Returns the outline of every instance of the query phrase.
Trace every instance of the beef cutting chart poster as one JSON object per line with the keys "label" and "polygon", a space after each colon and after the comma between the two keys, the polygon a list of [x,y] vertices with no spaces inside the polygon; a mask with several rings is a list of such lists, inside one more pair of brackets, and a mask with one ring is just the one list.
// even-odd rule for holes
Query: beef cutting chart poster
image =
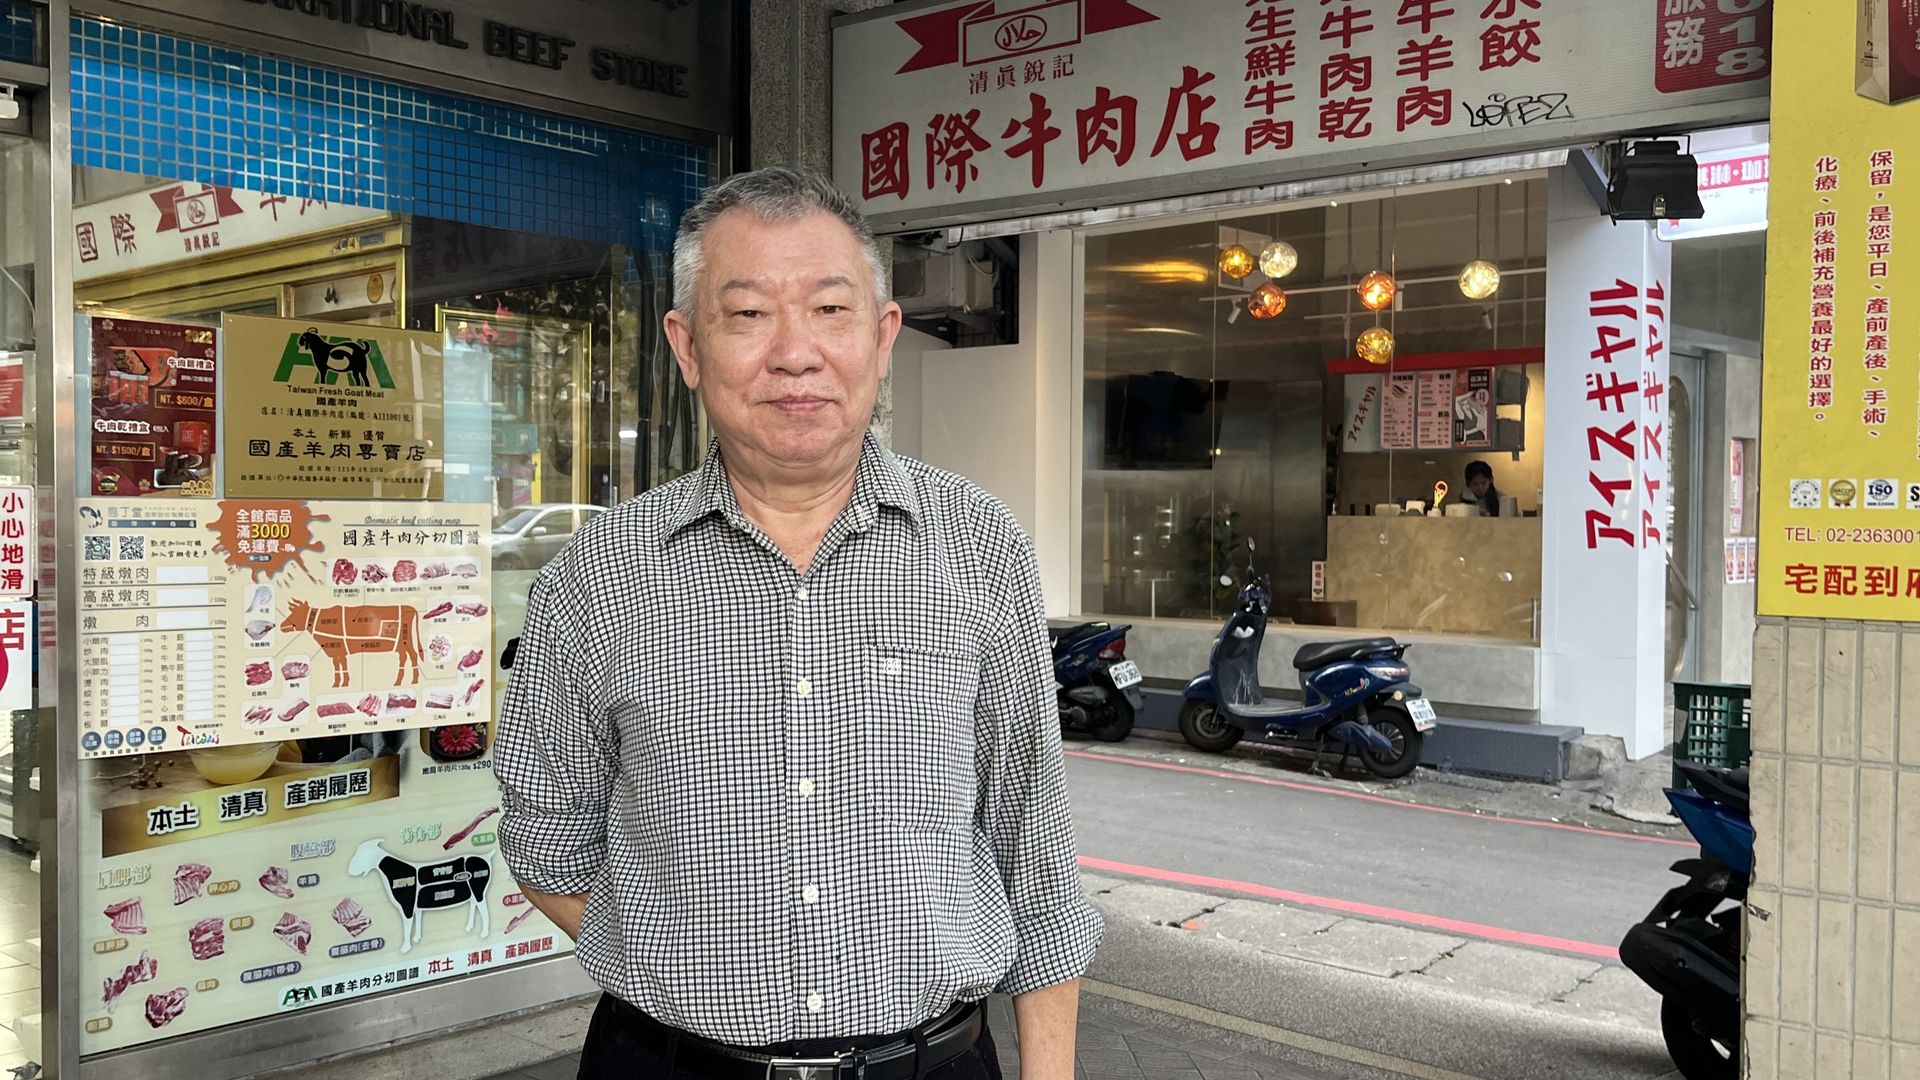
{"label": "beef cutting chart poster", "polygon": [[82,505],[81,750],[89,758],[175,748],[242,747],[295,738],[483,722],[490,711],[493,662],[487,507],[481,505],[247,500],[93,500]]}
{"label": "beef cutting chart poster", "polygon": [[101,317],[90,320],[91,388],[91,493],[98,496],[135,497],[158,495],[213,497],[217,407],[216,380],[216,330],[206,326]]}

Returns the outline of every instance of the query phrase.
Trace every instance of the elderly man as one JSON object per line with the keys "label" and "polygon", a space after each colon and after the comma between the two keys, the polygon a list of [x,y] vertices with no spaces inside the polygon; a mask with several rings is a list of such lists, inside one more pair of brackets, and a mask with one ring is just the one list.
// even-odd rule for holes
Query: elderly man
{"label": "elderly man", "polygon": [[685,381],[700,393],[716,436],[702,468],[597,518],[536,580],[501,722],[495,766],[504,790],[501,849],[526,895],[577,942],[578,960],[606,991],[588,1032],[581,1076],[766,1080],[965,1080],[1000,1076],[980,999],[997,990],[1013,994],[1024,1080],[1070,1080],[1079,986],[1102,927],[1079,887],[1035,552],[1007,508],[961,478],[891,454],[867,430],[903,315],[884,295],[877,245],[856,207],[822,178],[770,168],[716,186],[684,218],[675,244],[675,305],[664,324]]}

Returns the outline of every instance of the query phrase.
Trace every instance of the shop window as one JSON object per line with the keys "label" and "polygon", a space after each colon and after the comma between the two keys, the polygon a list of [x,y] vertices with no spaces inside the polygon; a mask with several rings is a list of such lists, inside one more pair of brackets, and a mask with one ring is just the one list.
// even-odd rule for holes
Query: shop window
{"label": "shop window", "polygon": [[88,19],[73,21],[74,251],[87,407],[80,592],[82,878],[99,886],[83,934],[82,983],[108,990],[83,1008],[84,1053],[99,1053],[565,952],[568,942],[519,897],[495,841],[499,794],[490,770],[492,726],[509,671],[500,665],[538,571],[603,509],[699,464],[696,414],[657,329],[669,296],[672,228],[711,175],[709,148]]}
{"label": "shop window", "polygon": [[[1081,610],[1113,615],[1212,618],[1224,612],[1252,565],[1274,579],[1277,615],[1303,622],[1533,639],[1539,593],[1546,217],[1543,180],[1518,178],[1489,184],[1399,191],[1089,234],[1084,245],[1085,441]],[[1498,498],[1430,520],[1438,483],[1449,486],[1441,507],[1469,502],[1468,466],[1488,466]]]}

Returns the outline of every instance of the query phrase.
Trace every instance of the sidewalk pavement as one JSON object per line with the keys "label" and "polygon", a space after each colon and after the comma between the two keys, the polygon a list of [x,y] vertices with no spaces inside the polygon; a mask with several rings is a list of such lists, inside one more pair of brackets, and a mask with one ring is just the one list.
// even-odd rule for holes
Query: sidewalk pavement
{"label": "sidewalk pavement", "polygon": [[[1078,1043],[1076,1080],[1367,1080],[1389,1074],[1330,1063],[1327,1068],[1285,1059],[1280,1053],[1245,1048],[1246,1039],[1227,1039],[1219,1029],[1128,1004],[1097,993],[1082,993]],[[989,1021],[996,1041],[1005,1080],[1018,1080],[1017,1041],[1010,999],[997,995],[989,1000]],[[570,1054],[514,1071],[499,1073],[487,1080],[575,1080],[579,1066],[579,1054]],[[1290,1057],[1311,1056],[1292,1051]]]}

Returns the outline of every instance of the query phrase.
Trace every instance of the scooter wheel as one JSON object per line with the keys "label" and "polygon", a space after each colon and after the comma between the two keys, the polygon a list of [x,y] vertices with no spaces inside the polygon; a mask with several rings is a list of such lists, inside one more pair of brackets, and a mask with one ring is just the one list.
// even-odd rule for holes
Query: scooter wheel
{"label": "scooter wheel", "polygon": [[1682,1076],[1689,1080],[1738,1080],[1741,1073],[1739,1045],[1724,1046],[1696,1028],[1693,1013],[1680,1002],[1667,998],[1662,1001],[1661,1016],[1662,1032],[1671,1057]]}
{"label": "scooter wheel", "polygon": [[1089,732],[1093,739],[1103,742],[1120,742],[1127,738],[1135,724],[1134,709],[1123,693],[1117,692],[1110,697],[1107,709],[1101,720],[1089,725]]}
{"label": "scooter wheel", "polygon": [[1393,743],[1393,750],[1385,753],[1362,747],[1358,752],[1370,774],[1382,779],[1399,779],[1411,773],[1418,764],[1421,757],[1423,736],[1416,727],[1411,717],[1404,709],[1391,705],[1370,708],[1368,719],[1371,726]]}
{"label": "scooter wheel", "polygon": [[1238,743],[1244,734],[1241,729],[1227,721],[1217,706],[1209,702],[1190,701],[1183,707],[1179,722],[1182,735],[1195,749],[1215,753],[1224,752]]}

